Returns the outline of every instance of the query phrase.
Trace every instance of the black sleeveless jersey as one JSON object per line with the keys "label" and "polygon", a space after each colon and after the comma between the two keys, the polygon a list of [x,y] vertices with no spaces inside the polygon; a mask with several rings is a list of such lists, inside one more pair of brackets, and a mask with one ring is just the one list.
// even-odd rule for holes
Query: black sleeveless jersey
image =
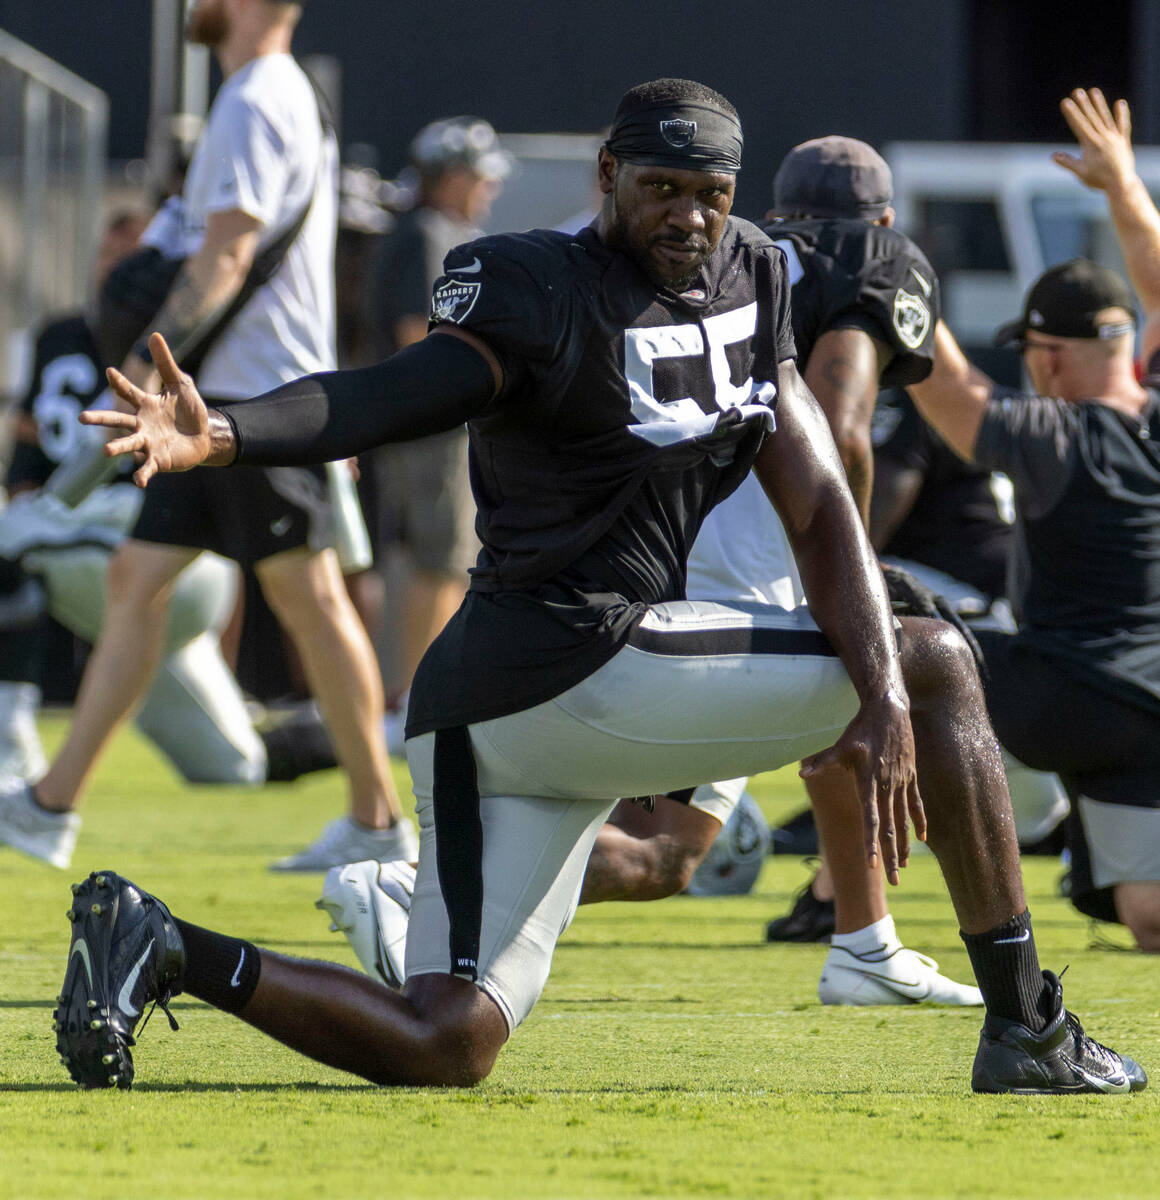
{"label": "black sleeveless jersey", "polygon": [[469,423],[471,477],[482,549],[466,601],[424,658],[412,691],[408,735],[507,714],[560,694],[613,655],[648,604],[684,597],[686,557],[706,513],[743,480],[766,433],[773,427],[778,362],[794,356],[785,258],[757,227],[731,217],[721,242],[692,288],[680,295],[657,289],[630,259],[604,246],[591,228],[572,235],[540,231],[480,239],[449,253],[432,298],[432,323],[452,322],[482,337],[504,365],[505,385],[487,410]]}
{"label": "black sleeveless jersey", "polygon": [[934,332],[940,314],[938,279],[921,250],[908,238],[892,228],[855,220],[798,219],[768,222],[763,229],[785,255],[793,292],[792,313],[794,339],[803,371],[818,338],[826,331],[859,327],[895,352],[880,381],[882,387],[903,386],[926,379],[932,367]]}
{"label": "black sleeveless jersey", "polygon": [[45,326],[36,339],[32,377],[19,409],[21,416],[15,432],[13,452],[7,475],[7,487],[40,487],[60,463],[94,435],[77,421],[80,411],[91,407],[108,387],[93,335],[81,314],[59,319]]}

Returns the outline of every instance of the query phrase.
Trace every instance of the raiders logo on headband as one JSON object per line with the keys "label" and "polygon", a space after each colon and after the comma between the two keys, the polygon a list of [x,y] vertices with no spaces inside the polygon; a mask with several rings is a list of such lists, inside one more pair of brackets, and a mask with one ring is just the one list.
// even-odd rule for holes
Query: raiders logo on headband
{"label": "raiders logo on headband", "polygon": [[691,144],[697,133],[697,122],[681,119],[669,119],[660,121],[659,126],[662,137],[667,143],[675,148],[683,148]]}

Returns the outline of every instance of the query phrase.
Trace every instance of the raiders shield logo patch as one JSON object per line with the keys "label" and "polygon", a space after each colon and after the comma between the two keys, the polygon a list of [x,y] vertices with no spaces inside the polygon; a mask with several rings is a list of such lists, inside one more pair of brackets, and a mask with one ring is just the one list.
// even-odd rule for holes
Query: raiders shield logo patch
{"label": "raiders shield logo patch", "polygon": [[479,281],[467,282],[450,281],[435,290],[432,299],[430,318],[432,323],[449,322],[459,324],[470,314],[478,298],[482,285]]}
{"label": "raiders shield logo patch", "polygon": [[930,328],[931,320],[930,311],[922,297],[900,289],[895,296],[893,315],[893,324],[900,341],[909,349],[915,349],[923,342]]}
{"label": "raiders shield logo patch", "polygon": [[659,125],[661,135],[667,143],[675,148],[683,148],[691,144],[697,134],[697,122],[680,119],[662,120]]}

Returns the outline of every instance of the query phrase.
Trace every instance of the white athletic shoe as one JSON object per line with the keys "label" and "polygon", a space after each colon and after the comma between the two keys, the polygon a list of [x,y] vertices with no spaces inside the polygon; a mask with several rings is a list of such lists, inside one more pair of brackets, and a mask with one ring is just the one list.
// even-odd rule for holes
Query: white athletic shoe
{"label": "white athletic shoe", "polygon": [[824,1005],[855,1005],[862,1006],[897,1005],[923,1002],[943,1005],[982,1006],[982,994],[976,987],[960,984],[940,974],[937,961],[903,946],[882,957],[858,956],[843,947],[832,946],[825,961],[818,987],[819,998]]}
{"label": "white athletic shoe", "polygon": [[324,871],[334,867],[370,859],[384,862],[399,859],[412,862],[418,857],[418,839],[412,821],[402,817],[391,829],[375,830],[359,825],[346,815],[328,823],[317,840],[296,854],[276,860],[270,864],[270,870],[307,872]]}
{"label": "white athletic shoe", "polygon": [[35,801],[31,786],[23,779],[7,778],[0,781],[0,842],[62,869],[69,867],[81,824],[81,817],[74,812],[53,813],[41,808]]}
{"label": "white athletic shoe", "polygon": [[401,988],[405,979],[405,948],[416,869],[407,861],[382,863],[372,860],[333,868],[327,873],[322,894],[316,905],[331,917],[331,930],[344,933],[365,971],[395,989]]}

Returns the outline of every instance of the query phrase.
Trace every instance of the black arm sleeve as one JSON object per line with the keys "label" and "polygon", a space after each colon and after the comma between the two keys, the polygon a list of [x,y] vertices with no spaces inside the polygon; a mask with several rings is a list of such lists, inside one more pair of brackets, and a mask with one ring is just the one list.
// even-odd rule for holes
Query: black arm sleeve
{"label": "black arm sleeve", "polygon": [[310,375],[279,387],[259,397],[227,406],[221,410],[233,426],[237,443],[236,463],[263,466],[307,465],[345,458],[382,444],[415,439],[456,428],[483,411],[496,391],[492,369],[479,351],[455,336],[430,336],[372,367]]}

